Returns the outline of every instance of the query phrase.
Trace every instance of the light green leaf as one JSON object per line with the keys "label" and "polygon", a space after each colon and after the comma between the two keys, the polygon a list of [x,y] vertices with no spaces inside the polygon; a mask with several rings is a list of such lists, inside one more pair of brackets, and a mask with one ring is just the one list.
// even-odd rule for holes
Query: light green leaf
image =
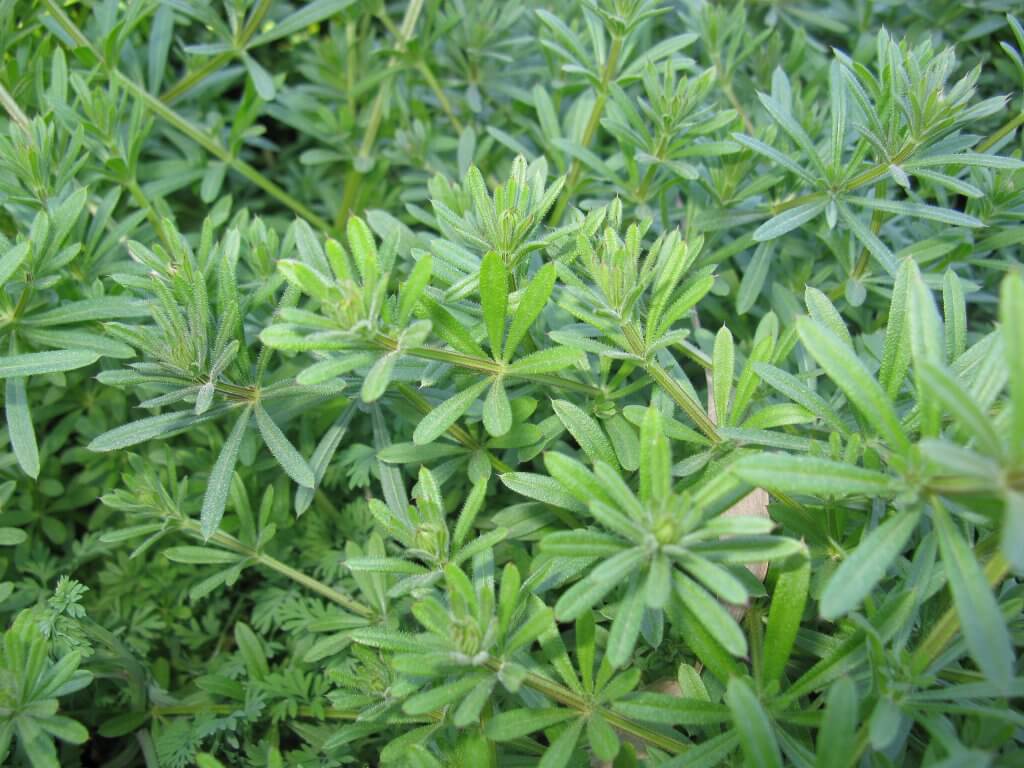
{"label": "light green leaf", "polygon": [[255,407],[256,422],[261,435],[265,443],[278,462],[288,475],[301,486],[309,488],[314,488],[316,484],[314,473],[305,459],[288,439],[262,406],[257,403]]}
{"label": "light green leaf", "polygon": [[747,642],[745,634],[725,608],[702,587],[680,573],[676,573],[675,578],[676,591],[682,601],[711,636],[727,651],[735,656],[745,656],[747,652]]}
{"label": "light green leaf", "polygon": [[25,377],[11,377],[5,381],[5,414],[11,446],[19,465],[26,474],[33,478],[38,478],[40,467],[39,453],[27,397]]}
{"label": "light green leaf", "polygon": [[638,585],[638,580],[634,578],[633,583],[619,604],[617,612],[612,624],[608,639],[607,652],[607,660],[613,667],[621,668],[629,661],[633,653],[639,633],[645,607],[644,597]]}
{"label": "light green leaf", "polygon": [[491,349],[492,356],[496,358],[501,354],[508,300],[508,280],[507,271],[501,257],[495,251],[489,251],[484,257],[481,263],[479,278],[480,300]]}
{"label": "light green leaf", "polygon": [[393,372],[399,357],[397,350],[385,354],[378,358],[367,373],[362,385],[360,395],[363,402],[374,402],[382,396],[390,383]]}
{"label": "light green leaf", "polygon": [[901,553],[915,530],[920,519],[920,511],[906,511],[897,514],[868,534],[841,564],[830,579],[820,599],[820,611],[823,618],[833,620],[855,609],[885,575],[895,560]]}
{"label": "light green leaf", "polygon": [[782,572],[779,576],[772,594],[766,631],[764,641],[764,682],[768,684],[780,680],[790,657],[797,634],[800,627],[807,600],[810,581],[810,555],[802,559],[798,567]]}
{"label": "light green leaf", "polygon": [[756,242],[766,242],[777,238],[801,226],[817,217],[826,207],[828,203],[827,199],[821,199],[791,208],[771,218],[755,230],[753,237]]}
{"label": "light green leaf", "polygon": [[728,328],[723,326],[716,336],[713,352],[712,372],[714,401],[718,423],[726,423],[728,419],[729,398],[732,388],[734,373],[734,345],[732,335]]}
{"label": "light green leaf", "polygon": [[934,522],[945,572],[960,622],[960,627],[970,655],[991,683],[1002,687],[1014,677],[1014,653],[1007,627],[995,596],[973,551],[961,535],[946,509],[936,500],[932,506]]}
{"label": "light green leaf", "polygon": [[565,400],[553,400],[552,405],[553,409],[560,420],[592,462],[603,461],[613,467],[618,467],[617,458],[610,442],[597,422],[592,417],[577,406]]}
{"label": "light green leaf", "polygon": [[740,744],[746,759],[746,764],[752,768],[782,768],[782,760],[772,723],[760,702],[748,683],[742,678],[736,677],[729,680],[724,700],[732,713],[734,725],[739,735]]}
{"label": "light green leaf", "polygon": [[757,453],[744,456],[731,466],[731,471],[751,485],[793,493],[800,493],[840,498],[844,496],[858,494],[883,495],[890,491],[891,479],[883,473],[822,458],[773,453]]}
{"label": "light green leaf", "polygon": [[488,739],[499,742],[514,740],[565,721],[579,715],[569,708],[547,708],[525,709],[526,708],[508,710],[495,715],[487,721],[484,732]]}
{"label": "light green leaf", "polygon": [[69,349],[11,355],[0,357],[0,378],[22,377],[68,371],[87,366],[97,361],[101,356],[97,353],[92,351],[75,349]]}
{"label": "light green leaf", "polygon": [[519,345],[532,325],[546,305],[553,289],[556,277],[556,272],[554,263],[547,263],[534,276],[522,294],[510,325],[505,344],[503,358],[506,362],[510,361]]}
{"label": "light green leaf", "polygon": [[0,258],[0,286],[5,285],[10,279],[25,260],[29,253],[31,248],[31,242],[26,240],[11,248]]}
{"label": "light green leaf", "polygon": [[251,408],[247,407],[240,414],[227,438],[222,446],[208,479],[201,512],[201,533],[207,541],[217,530],[222,519],[241,442],[251,414]]}
{"label": "light green leaf", "polygon": [[490,379],[484,379],[473,384],[432,409],[430,413],[422,418],[413,433],[413,442],[417,445],[426,445],[437,439],[463,415],[490,383]]}
{"label": "light green leaf", "polygon": [[828,329],[810,318],[797,317],[797,333],[807,350],[834,382],[846,395],[862,415],[895,450],[904,451],[909,450],[909,441],[904,433],[892,403],[880,386],[851,348],[847,346]]}
{"label": "light green leaf", "polygon": [[492,382],[483,406],[483,422],[488,434],[494,437],[498,437],[507,433],[512,425],[512,409],[504,385],[502,377],[495,377]]}
{"label": "light green leaf", "polygon": [[[1007,370],[1017,374],[1009,376],[1009,385],[1012,409],[1012,420],[1007,431],[1009,436],[1012,454],[1017,460],[1024,459],[1024,376],[1019,373],[1024,370],[1024,277],[1019,270],[1013,270],[1004,279],[1001,286],[999,313],[1001,325],[1000,331],[1005,351]],[[0,367],[4,363],[0,359]]]}
{"label": "light green leaf", "polygon": [[856,729],[860,720],[856,684],[849,676],[840,677],[830,688],[827,695],[824,714],[817,738],[817,768],[847,768],[856,758]]}
{"label": "light green leaf", "polygon": [[509,374],[524,376],[562,371],[576,366],[584,356],[583,350],[566,347],[554,347],[535,352],[518,359],[511,364],[508,369]]}

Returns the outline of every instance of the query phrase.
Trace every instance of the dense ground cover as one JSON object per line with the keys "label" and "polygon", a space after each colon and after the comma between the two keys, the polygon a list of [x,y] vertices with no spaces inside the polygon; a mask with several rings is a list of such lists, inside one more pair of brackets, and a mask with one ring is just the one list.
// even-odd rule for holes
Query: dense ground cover
{"label": "dense ground cover", "polygon": [[811,2],[359,0],[1,1],[0,13],[0,377],[3,381],[0,459],[0,763],[19,766],[766,766],[1024,766],[1019,649],[1024,642],[1024,162],[1024,33],[1011,2]]}

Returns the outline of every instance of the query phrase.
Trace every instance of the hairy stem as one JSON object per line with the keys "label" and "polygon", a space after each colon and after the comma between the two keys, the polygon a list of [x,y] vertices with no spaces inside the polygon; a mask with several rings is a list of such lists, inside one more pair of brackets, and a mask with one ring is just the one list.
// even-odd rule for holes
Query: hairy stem
{"label": "hairy stem", "polygon": [[[592,141],[604,112],[610,85],[616,74],[624,40],[618,35],[613,36],[603,69],[599,88],[581,139],[580,145],[586,150]],[[574,158],[571,162],[563,192],[550,217],[550,223],[553,227],[558,225],[577,186],[582,170],[582,165],[578,158]]]}
{"label": "hairy stem", "polygon": [[[386,66],[386,72],[371,106],[370,115],[356,158],[356,164],[367,161],[374,146],[383,116],[383,112],[390,95],[392,79],[400,59],[397,55],[390,58]],[[340,230],[345,224],[350,211],[354,207],[364,174],[354,167],[346,174],[342,201],[335,217],[335,226]],[[406,9],[396,42],[396,49],[402,52],[413,35],[415,27],[424,4],[423,0],[411,0]]]}

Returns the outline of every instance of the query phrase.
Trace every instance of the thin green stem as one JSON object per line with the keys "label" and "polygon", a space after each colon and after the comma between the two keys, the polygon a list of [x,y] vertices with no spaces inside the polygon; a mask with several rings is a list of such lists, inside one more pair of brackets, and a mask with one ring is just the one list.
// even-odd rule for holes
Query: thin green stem
{"label": "thin green stem", "polygon": [[648,375],[656,382],[691,419],[713,444],[722,443],[722,437],[701,404],[692,398],[679,382],[655,360],[649,359],[642,335],[634,325],[626,324],[621,328],[632,353],[643,359],[643,366]]}
{"label": "thin green stem", "polygon": [[105,62],[100,53],[77,27],[55,0],[42,0],[51,15],[79,47],[88,50],[105,69],[108,77],[144,106],[155,116],[163,120],[176,130],[188,137],[208,152],[295,213],[323,232],[332,232],[330,224],[251,165],[235,156],[221,145],[219,141],[177,113],[111,64]]}
{"label": "thin green stem", "polygon": [[[518,374],[503,363],[491,359],[433,347],[411,347],[401,349],[402,354],[429,360],[447,363],[471,371],[485,375],[524,379],[529,381],[583,394],[592,397],[600,397],[606,395],[602,389],[580,382],[558,376],[547,374]],[[400,348],[396,339],[379,333],[375,338],[376,346],[394,352]]]}
{"label": "thin green stem", "polygon": [[27,115],[23,112],[15,99],[0,82],[0,103],[11,119],[16,124],[24,131],[28,132],[30,125],[30,120]]}
{"label": "thin green stem", "polygon": [[749,116],[739,100],[734,90],[731,76],[727,74],[721,63],[720,58],[716,56],[713,61],[715,73],[723,92],[726,96],[730,104],[740,117],[742,121],[747,134],[753,136],[754,132],[754,126]]}
{"label": "thin green stem", "polygon": [[[598,710],[608,723],[621,732],[627,733],[650,744],[673,754],[680,754],[691,746],[677,739],[634,722],[623,716],[584,698],[571,690],[535,673],[528,673],[522,682],[532,689],[559,703],[577,710],[587,715]],[[502,663],[500,659],[492,659],[486,665],[495,672],[501,669]]]}
{"label": "thin green stem", "polygon": [[160,96],[160,100],[167,104],[172,103],[189,91],[194,89],[209,76],[221,70],[241,51],[245,49],[250,39],[258,30],[264,19],[272,6],[273,0],[261,0],[251,14],[234,42],[234,50],[217,54],[209,58],[201,67],[183,76],[179,81],[169,88]]}
{"label": "thin green stem", "polygon": [[1008,135],[1024,124],[1024,112],[1021,112],[976,146],[975,151],[980,152],[985,152]]}
{"label": "thin green stem", "polygon": [[[209,540],[218,545],[252,560],[257,563],[272,570],[302,586],[341,606],[347,610],[360,616],[368,618],[375,616],[375,611],[354,598],[280,561],[245,544],[230,534],[218,531]],[[188,532],[200,537],[202,536],[199,522],[189,519],[181,519],[178,524]]]}
{"label": "thin green stem", "polygon": [[[608,97],[609,87],[616,74],[623,45],[623,39],[616,34],[612,39],[602,72],[599,88],[579,145],[585,149],[589,147],[600,123]],[[550,223],[553,227],[559,224],[578,183],[583,169],[579,158],[572,159],[563,192],[550,217]]]}
{"label": "thin green stem", "polygon": [[[390,96],[392,79],[400,59],[399,55],[394,55],[388,60],[384,77],[371,106],[370,115],[358,152],[354,166],[346,175],[342,201],[335,218],[335,225],[339,230],[344,227],[350,211],[356,203],[358,191],[362,183],[363,175],[356,167],[369,160],[382,121],[384,108]],[[415,27],[424,4],[424,0],[411,0],[405,12],[396,43],[396,50],[402,52],[415,31]]]}

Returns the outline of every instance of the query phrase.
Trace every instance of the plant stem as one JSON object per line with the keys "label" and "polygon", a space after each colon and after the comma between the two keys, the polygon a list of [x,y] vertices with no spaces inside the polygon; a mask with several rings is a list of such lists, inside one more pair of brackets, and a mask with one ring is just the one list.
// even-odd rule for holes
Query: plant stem
{"label": "plant stem", "polygon": [[976,146],[975,151],[980,152],[985,152],[1001,140],[1007,135],[1024,125],[1024,111],[1007,122],[995,132]]}
{"label": "plant stem", "polygon": [[[673,754],[680,754],[689,748],[688,744],[634,722],[623,716],[591,702],[567,688],[535,673],[527,673],[523,681],[525,685],[559,703],[577,710],[588,715],[592,712],[600,712],[610,725],[617,729]],[[489,668],[496,672],[500,670],[502,663],[500,659],[492,659],[486,663]]]}
{"label": "plant stem", "polygon": [[[616,34],[612,39],[603,70],[599,88],[579,145],[585,149],[589,147],[602,117],[608,96],[609,87],[616,73],[624,40]],[[572,159],[563,192],[550,217],[550,225],[555,228],[559,223],[574,192],[582,170],[582,165],[578,158]]]}
{"label": "plant stem", "polygon": [[11,119],[16,124],[24,131],[28,133],[30,126],[30,120],[27,116],[21,109],[14,97],[13,97],[0,82],[0,103]]}
{"label": "plant stem", "polygon": [[245,49],[250,39],[258,30],[271,7],[273,0],[261,0],[252,13],[234,42],[234,50],[217,54],[211,57],[198,69],[185,75],[181,79],[162,94],[159,99],[166,104],[170,104],[197,86],[210,75],[223,69],[237,54]]}
{"label": "plant stem", "polygon": [[51,15],[78,46],[89,51],[105,69],[109,78],[146,107],[149,111],[198,144],[212,155],[226,164],[249,181],[317,228],[327,233],[332,233],[330,224],[247,162],[236,157],[221,145],[219,141],[170,108],[159,99],[103,59],[100,53],[77,27],[55,0],[41,0]]}
{"label": "plant stem", "polygon": [[[399,61],[399,55],[393,55],[388,61],[385,74],[371,107],[370,116],[356,158],[356,165],[369,159],[383,116],[383,111],[390,94],[392,78]],[[339,230],[344,227],[350,211],[354,205],[364,175],[354,167],[348,172],[344,181],[343,199],[334,220],[335,225]],[[425,0],[411,0],[405,11],[395,48],[400,52],[404,52],[405,46],[412,37]]]}
{"label": "plant stem", "polygon": [[[368,618],[375,616],[375,611],[346,594],[320,581],[297,570],[275,558],[246,545],[230,534],[218,531],[209,540],[224,548],[237,553],[290,579],[296,583],[343,607],[347,610],[360,616]],[[184,530],[202,538],[200,524],[196,521],[186,518],[179,520],[179,524]]]}
{"label": "plant stem", "polygon": [[[592,397],[600,397],[605,394],[602,389],[566,378],[549,374],[519,374],[508,368],[506,364],[486,358],[432,347],[411,347],[400,350],[403,354],[449,364],[484,375],[526,379],[532,382],[576,392]],[[398,341],[393,338],[379,333],[375,339],[377,346],[388,351],[395,351],[399,349]]]}
{"label": "plant stem", "polygon": [[713,422],[700,404],[691,397],[675,378],[656,361],[649,358],[639,330],[633,324],[625,324],[622,329],[631,352],[643,360],[643,368],[654,381],[658,383],[673,400],[691,419],[713,444],[722,443],[722,438]]}

